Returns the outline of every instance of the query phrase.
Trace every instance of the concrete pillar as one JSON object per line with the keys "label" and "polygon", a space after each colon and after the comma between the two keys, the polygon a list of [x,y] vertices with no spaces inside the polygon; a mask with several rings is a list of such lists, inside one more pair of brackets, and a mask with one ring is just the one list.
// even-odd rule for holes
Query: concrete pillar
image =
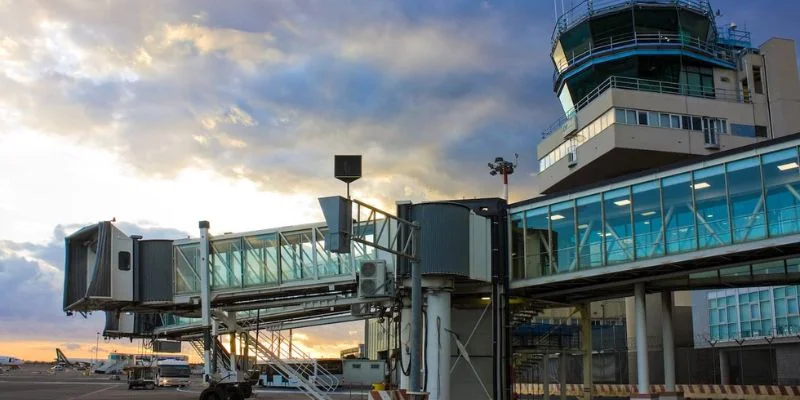
{"label": "concrete pillar", "polygon": [[410,372],[410,342],[411,328],[410,330],[411,316],[410,299],[403,299],[403,306],[400,312],[401,313],[400,340],[400,347],[399,351],[401,355],[400,359],[402,362],[401,369],[399,373],[399,388],[407,390],[409,389],[409,376],[402,371]]}
{"label": "concrete pillar", "polygon": [[426,343],[424,356],[427,362],[427,374],[426,387],[429,394],[427,399],[434,400],[450,400],[450,369],[451,347],[451,300],[450,287],[446,288],[429,288],[426,294],[427,300],[426,325]]}
{"label": "concrete pillar", "polygon": [[719,351],[720,378],[720,384],[727,385],[731,383],[730,378],[730,366],[728,354],[726,351],[720,350]]}
{"label": "concrete pillar", "polygon": [[560,400],[566,400],[567,384],[567,367],[568,355],[565,349],[562,349],[559,364],[560,391]]}
{"label": "concrete pillar", "polygon": [[666,400],[675,400],[683,398],[681,394],[676,393],[675,362],[675,347],[673,321],[673,308],[674,304],[673,299],[672,292],[666,291],[661,293],[662,315],[662,335],[663,351],[664,373],[665,392],[659,396],[659,399]]}
{"label": "concrete pillar", "polygon": [[591,303],[589,302],[580,305],[581,331],[582,360],[583,382],[583,387],[584,399],[591,399],[593,390],[592,385],[593,376],[592,365],[592,346],[593,348],[592,337],[591,310]]}
{"label": "concrete pillar", "polygon": [[635,283],[635,307],[636,357],[638,394],[637,398],[650,398],[649,393],[649,388],[650,384],[649,379],[648,353],[647,334],[646,306],[645,289],[644,283]]}
{"label": "concrete pillar", "polygon": [[549,355],[546,348],[545,349],[542,362],[542,377],[541,379],[543,387],[543,400],[550,400],[550,392],[549,388],[550,384],[549,375]]}

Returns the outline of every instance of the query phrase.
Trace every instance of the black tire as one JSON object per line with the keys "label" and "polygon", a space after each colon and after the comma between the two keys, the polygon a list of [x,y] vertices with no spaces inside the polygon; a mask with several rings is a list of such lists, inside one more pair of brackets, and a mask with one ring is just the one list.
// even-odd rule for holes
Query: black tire
{"label": "black tire", "polygon": [[129,384],[128,386],[128,390],[132,390],[133,389],[133,385]]}
{"label": "black tire", "polygon": [[149,383],[146,385],[146,389],[151,390],[155,390],[155,384],[153,383]]}
{"label": "black tire", "polygon": [[221,397],[220,397],[216,390],[212,387],[208,387],[202,391],[199,400],[225,400]]}

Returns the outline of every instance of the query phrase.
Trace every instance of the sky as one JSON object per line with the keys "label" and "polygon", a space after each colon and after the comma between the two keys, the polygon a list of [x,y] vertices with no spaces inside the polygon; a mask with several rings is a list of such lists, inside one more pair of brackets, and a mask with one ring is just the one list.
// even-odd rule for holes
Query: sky
{"label": "sky", "polygon": [[[75,357],[92,357],[103,320],[99,315],[65,317],[62,307],[64,237],[84,225],[115,217],[124,232],[157,239],[196,236],[197,220],[210,220],[212,233],[244,231],[321,221],[316,197],[344,193],[343,184],[332,177],[333,154],[363,154],[364,177],[352,185],[353,196],[388,210],[400,199],[418,201],[501,195],[501,180],[488,176],[487,162],[519,153],[519,166],[511,181],[511,201],[535,196],[536,147],[541,131],[558,118],[562,110],[552,92],[552,65],[548,54],[554,18],[553,3],[548,0],[278,0],[262,1],[84,0],[0,0],[0,354],[51,361],[56,346]],[[752,31],[755,45],[772,36],[800,38],[795,18],[800,12],[800,3],[780,1],[713,1],[724,22],[734,21]],[[295,338],[315,355],[333,355],[364,340],[362,322],[303,330]],[[137,342],[101,340],[97,353],[137,350]]]}

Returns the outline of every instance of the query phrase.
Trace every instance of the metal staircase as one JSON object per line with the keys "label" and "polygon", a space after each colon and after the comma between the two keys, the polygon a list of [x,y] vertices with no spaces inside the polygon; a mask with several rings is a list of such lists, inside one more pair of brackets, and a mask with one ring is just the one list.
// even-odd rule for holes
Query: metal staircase
{"label": "metal staircase", "polygon": [[311,357],[300,349],[290,345],[290,341],[278,332],[274,331],[259,331],[257,320],[240,324],[233,316],[226,313],[216,313],[216,317],[227,326],[229,331],[234,331],[245,339],[250,352],[254,352],[258,361],[269,363],[291,381],[295,382],[300,390],[308,397],[315,400],[332,400],[329,394],[337,389],[340,381],[332,374],[321,366]]}
{"label": "metal staircase", "polygon": [[[217,360],[217,371],[231,371],[230,364],[230,355],[228,351],[221,344],[219,340],[215,340],[215,345],[217,348],[218,355]],[[190,342],[195,351],[198,355],[201,360],[204,358],[204,351],[203,344],[202,340],[194,340]],[[226,375],[224,372],[222,375]]]}
{"label": "metal staircase", "polygon": [[269,363],[284,374],[287,378],[296,383],[302,392],[311,399],[320,400],[331,400],[329,394],[337,389],[340,383],[338,378],[318,364],[315,360],[298,348],[289,345],[289,340],[276,332],[259,332],[257,337],[255,333],[247,331],[246,338],[251,351],[255,351],[259,360]]}

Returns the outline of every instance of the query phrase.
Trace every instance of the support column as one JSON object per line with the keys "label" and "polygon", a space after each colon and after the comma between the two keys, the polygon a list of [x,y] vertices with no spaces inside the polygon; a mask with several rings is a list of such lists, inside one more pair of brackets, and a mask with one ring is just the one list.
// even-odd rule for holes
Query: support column
{"label": "support column", "polygon": [[410,302],[408,298],[403,298],[403,306],[400,311],[400,321],[401,325],[399,330],[400,346],[399,350],[401,363],[399,370],[399,389],[409,390],[409,375],[407,375],[402,371],[410,372],[410,339],[411,331],[410,326],[412,315],[410,306]]}
{"label": "support column", "polygon": [[[230,357],[229,361],[230,363],[232,376],[234,377],[235,381],[239,381],[238,376],[239,368],[237,362],[237,352],[238,350],[236,341],[237,337],[235,327],[229,327],[229,335]],[[226,314],[230,321],[235,322],[236,320],[236,312],[227,312]],[[227,320],[226,323],[227,326]]]}
{"label": "support column", "polygon": [[451,297],[450,288],[452,284],[443,283],[441,287],[427,289],[426,340],[425,357],[427,361],[427,374],[426,386],[429,400],[450,400],[451,322]]}
{"label": "support column", "polygon": [[728,354],[726,351],[720,349],[719,352],[720,377],[720,384],[724,385],[728,385],[731,383],[730,378],[730,366]]}
{"label": "support column", "polygon": [[647,399],[651,398],[649,391],[650,387],[649,377],[648,354],[646,318],[646,300],[645,287],[644,283],[637,283],[635,286],[635,317],[637,376],[638,394],[635,398],[643,398]]}
{"label": "support column", "polygon": [[543,400],[550,400],[550,387],[549,389],[550,384],[549,373],[549,355],[547,350],[545,348],[542,363],[542,379],[541,379],[543,387]]}
{"label": "support column", "polygon": [[592,336],[591,313],[591,303],[587,302],[579,306],[581,321],[581,337],[582,357],[583,389],[584,399],[588,400],[592,398],[593,389],[592,382],[593,378],[592,363]]}
{"label": "support column", "polygon": [[568,356],[566,350],[562,348],[560,357],[559,366],[560,393],[560,400],[566,400],[567,384],[567,368]]}
{"label": "support column", "polygon": [[209,382],[213,372],[211,351],[212,347],[212,325],[210,313],[210,295],[209,272],[209,259],[208,261],[209,250],[208,233],[210,225],[208,221],[199,221],[200,239],[200,265],[199,265],[201,301],[201,312],[203,327],[203,348],[204,370],[204,381]]}
{"label": "support column", "polygon": [[663,351],[664,373],[665,393],[660,396],[660,399],[675,399],[683,397],[676,393],[675,362],[675,350],[673,320],[673,297],[671,291],[666,291],[661,293],[662,313],[662,335]]}

